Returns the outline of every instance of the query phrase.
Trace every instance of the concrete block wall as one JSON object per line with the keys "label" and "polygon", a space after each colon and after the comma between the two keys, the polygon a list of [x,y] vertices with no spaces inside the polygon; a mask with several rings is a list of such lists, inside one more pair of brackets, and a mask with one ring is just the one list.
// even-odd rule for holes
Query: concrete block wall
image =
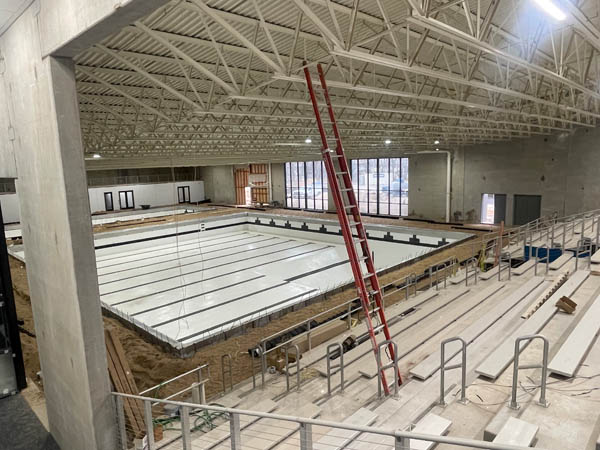
{"label": "concrete block wall", "polygon": [[199,168],[199,178],[204,181],[205,197],[215,203],[235,204],[236,197],[235,195],[234,166],[230,165],[224,165],[220,166],[207,166]]}

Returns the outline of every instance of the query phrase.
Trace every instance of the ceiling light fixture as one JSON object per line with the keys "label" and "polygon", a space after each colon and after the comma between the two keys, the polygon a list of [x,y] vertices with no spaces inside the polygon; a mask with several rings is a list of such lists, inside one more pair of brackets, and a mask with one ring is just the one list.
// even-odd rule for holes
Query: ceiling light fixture
{"label": "ceiling light fixture", "polygon": [[552,0],[533,0],[543,11],[556,20],[561,21],[565,20],[567,16]]}
{"label": "ceiling light fixture", "polygon": [[435,145],[437,145],[441,142],[440,141],[436,139],[434,142]]}
{"label": "ceiling light fixture", "polygon": [[439,148],[434,149],[437,151],[439,151]]}
{"label": "ceiling light fixture", "polygon": [[387,139],[384,141],[386,145],[387,145],[391,144],[391,140],[389,139]]}
{"label": "ceiling light fixture", "polygon": [[102,158],[101,157],[101,155],[96,153],[97,154],[93,154],[93,158],[96,159]]}
{"label": "ceiling light fixture", "polygon": [[309,137],[305,139],[305,143],[308,144],[312,143],[312,139]]}

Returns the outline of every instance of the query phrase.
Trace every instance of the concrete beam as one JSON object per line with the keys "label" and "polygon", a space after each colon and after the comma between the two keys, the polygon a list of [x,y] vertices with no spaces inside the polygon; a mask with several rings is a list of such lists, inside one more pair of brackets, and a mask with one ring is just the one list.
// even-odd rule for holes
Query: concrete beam
{"label": "concrete beam", "polygon": [[70,0],[56,0],[48,1],[38,0],[30,8],[34,14],[38,15],[39,8],[39,31],[41,39],[41,55],[46,56],[52,54],[56,56],[73,57],[114,33],[157,10],[167,4],[168,0],[122,0],[117,2],[113,0],[96,0],[92,1]]}
{"label": "concrete beam", "polygon": [[103,450],[114,449],[116,423],[108,376],[88,198],[76,90],[74,66],[69,59],[41,57],[39,21],[30,7],[0,39],[0,50],[6,59],[5,81],[10,98],[14,131],[14,151],[18,176],[19,197],[23,236],[26,242],[27,273],[44,384],[50,431],[61,448]]}

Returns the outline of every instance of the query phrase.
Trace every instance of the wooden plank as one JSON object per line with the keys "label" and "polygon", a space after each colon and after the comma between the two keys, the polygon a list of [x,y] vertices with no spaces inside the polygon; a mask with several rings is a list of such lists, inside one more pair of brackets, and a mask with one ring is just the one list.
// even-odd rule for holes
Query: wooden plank
{"label": "wooden plank", "polygon": [[568,279],[568,271],[565,271],[557,276],[551,285],[547,289],[546,291],[541,294],[521,316],[523,319],[527,319],[549,299]]}
{"label": "wooden plank", "polygon": [[479,277],[480,279],[487,280],[493,277],[498,275],[498,272],[499,264],[491,269],[485,272],[481,272],[479,275]]}
{"label": "wooden plank", "polygon": [[[445,435],[448,431],[452,423],[451,421],[447,419],[432,413],[429,413],[421,419],[411,431],[416,433],[440,436]],[[431,441],[411,440],[410,445],[411,450],[429,450],[434,447],[437,443]]]}
{"label": "wooden plank", "polygon": [[[555,292],[541,307],[490,354],[475,370],[479,375],[492,379],[496,379],[512,361],[514,356],[514,343],[516,338],[521,336],[535,334],[539,332],[550,320],[558,310],[555,305],[556,301],[564,295],[570,297],[589,276],[589,271],[578,271]],[[526,348],[525,344],[522,349]]]}
{"label": "wooden plank", "polygon": [[573,376],[590,347],[596,336],[600,330],[600,296],[598,296],[584,314],[551,361],[548,368],[550,372],[569,377]]}
{"label": "wooden plank", "polygon": [[[313,445],[313,450],[337,450],[345,447],[357,437],[360,433],[360,431],[339,429],[332,429]],[[368,426],[374,423],[377,418],[377,414],[365,408],[361,408],[342,422],[345,424],[364,426]]]}
{"label": "wooden plank", "polygon": [[[105,340],[107,351],[107,361],[109,365],[109,373],[114,386],[120,392],[129,394],[138,395],[138,391],[134,380],[124,355],[124,351],[117,336],[110,330],[105,330]],[[136,437],[140,437],[145,434],[145,426],[143,405],[141,401],[129,398],[125,398],[123,403],[126,417]]]}
{"label": "wooden plank", "polygon": [[554,270],[558,270],[573,258],[573,255],[569,253],[565,253],[549,264],[549,269]]}
{"label": "wooden plank", "polygon": [[494,443],[510,445],[514,445],[528,447],[532,445],[539,428],[538,426],[513,417],[510,417],[493,441]]}
{"label": "wooden plank", "polygon": [[[418,330],[419,335],[419,339],[415,339],[414,336],[408,339],[396,340],[398,347],[398,351],[399,359],[412,350],[421,343],[433,338],[443,331],[454,322],[458,321],[463,315],[467,314],[483,302],[489,299],[499,291],[505,287],[505,284],[495,281],[484,289],[465,299],[459,305],[455,305],[454,309],[442,320],[434,321],[430,321]],[[376,377],[378,370],[374,356],[370,355],[360,366],[359,372],[363,375],[370,378]]]}
{"label": "wooden plank", "polygon": [[[458,336],[465,340],[467,345],[471,343],[488,328],[511,310],[532,292],[545,282],[543,277],[534,277],[521,286],[493,307],[479,319],[461,332]],[[439,348],[435,352],[410,370],[411,375],[417,378],[424,380],[428,378],[440,368],[441,356],[441,351]],[[462,346],[460,342],[455,341],[446,345],[445,360],[448,361],[461,351]]]}
{"label": "wooden plank", "polygon": [[[242,444],[244,448],[255,449],[269,450],[281,443],[299,430],[299,423],[272,419],[262,419],[246,429],[242,434]],[[320,414],[321,408],[311,403],[305,403],[303,406],[291,405],[278,410],[279,414],[308,418],[315,418]]]}
{"label": "wooden plank", "polygon": [[519,266],[513,269],[511,273],[514,275],[520,276],[530,269],[534,267],[535,263],[535,259],[531,258]]}
{"label": "wooden plank", "polygon": [[[195,438],[192,443],[192,446],[195,450],[202,449],[206,450],[215,448],[229,438],[230,434],[230,425],[228,420],[212,430]],[[252,409],[257,412],[272,412],[277,408],[277,404],[273,400],[267,399],[257,403]],[[240,429],[243,430],[255,423],[260,418],[252,416],[242,416],[240,418]]]}

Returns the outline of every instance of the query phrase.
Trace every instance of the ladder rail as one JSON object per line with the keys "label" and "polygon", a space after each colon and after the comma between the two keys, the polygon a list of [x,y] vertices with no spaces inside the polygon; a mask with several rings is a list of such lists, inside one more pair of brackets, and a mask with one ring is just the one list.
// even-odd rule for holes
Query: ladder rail
{"label": "ladder rail", "polygon": [[[379,346],[377,342],[369,308],[371,304],[371,296],[373,296],[380,324],[378,329],[383,329],[386,341],[392,340],[390,335],[382,304],[382,297],[381,290],[367,240],[366,232],[361,217],[349,170],[330,99],[325,78],[320,63],[317,68],[336,142],[335,155],[339,168],[337,172],[332,155],[333,151],[329,147],[326,132],[322,121],[318,103],[308,67],[303,68],[322,144],[322,153],[328,178],[345,244],[348,254],[358,293],[369,331],[369,335],[385,392],[389,396],[389,390],[382,364],[378,358]],[[356,232],[363,255],[360,259],[351,227],[356,228]],[[388,346],[390,359],[395,360],[395,348],[390,342]],[[365,261],[367,276],[364,275],[359,261]],[[347,195],[348,205],[344,202],[343,191]],[[367,286],[367,279],[372,289],[370,294]],[[350,206],[352,224],[347,211]],[[343,181],[344,189],[340,189],[340,181]],[[396,373],[398,379],[401,384],[400,373]]]}
{"label": "ladder rail", "polygon": [[[378,309],[378,315],[386,340],[389,341],[388,348],[390,360],[395,361],[395,348],[392,342],[384,311],[382,297],[381,287],[379,282],[369,246],[364,226],[353,187],[350,172],[343,148],[341,137],[330,98],[324,73],[321,64],[317,64],[317,68],[326,104],[336,143],[336,152],[340,157],[337,159],[340,167],[345,186],[351,189],[347,193],[350,204],[357,206],[352,209],[353,219],[357,224],[356,226],[359,239],[363,239],[360,243],[367,269],[367,273],[372,274],[369,278],[373,289],[375,302]],[[376,347],[374,350],[376,356],[380,353]],[[398,379],[401,384],[401,376],[398,372]],[[345,210],[341,211],[345,216]]]}

